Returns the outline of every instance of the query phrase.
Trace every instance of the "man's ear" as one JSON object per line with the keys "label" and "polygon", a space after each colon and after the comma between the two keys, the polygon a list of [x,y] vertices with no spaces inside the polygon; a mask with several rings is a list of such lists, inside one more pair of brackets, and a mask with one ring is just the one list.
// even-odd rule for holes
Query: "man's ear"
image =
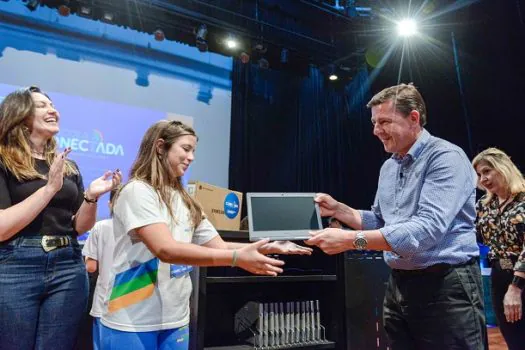
{"label": "man's ear", "polygon": [[420,115],[418,111],[414,110],[412,110],[409,115],[410,120],[416,125],[420,126]]}
{"label": "man's ear", "polygon": [[161,138],[159,139],[157,139],[155,143],[155,147],[156,149],[157,155],[162,155],[164,152],[164,148],[165,140]]}

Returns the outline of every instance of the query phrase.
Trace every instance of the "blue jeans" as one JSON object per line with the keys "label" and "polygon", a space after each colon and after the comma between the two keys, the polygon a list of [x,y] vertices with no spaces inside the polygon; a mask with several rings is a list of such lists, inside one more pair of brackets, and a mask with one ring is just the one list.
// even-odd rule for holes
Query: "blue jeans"
{"label": "blue jeans", "polygon": [[20,239],[15,239],[13,245],[0,244],[0,347],[4,350],[62,349],[67,350],[73,349],[81,321],[87,306],[88,292],[88,280],[80,249],[77,244],[58,248],[47,253],[40,247],[36,246],[32,247],[20,245]]}

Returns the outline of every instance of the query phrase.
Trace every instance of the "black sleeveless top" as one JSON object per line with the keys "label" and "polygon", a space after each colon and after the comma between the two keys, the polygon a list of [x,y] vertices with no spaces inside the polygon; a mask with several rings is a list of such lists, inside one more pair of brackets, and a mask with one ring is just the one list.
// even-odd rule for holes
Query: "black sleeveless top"
{"label": "black sleeveless top", "polygon": [[[80,173],[77,175],[66,176],[61,190],[57,192],[48,204],[36,217],[36,218],[13,237],[41,235],[71,235],[76,236],[77,234],[73,226],[72,218],[80,207],[83,201],[83,195],[84,189]],[[19,182],[13,174],[0,162],[0,209],[6,209],[13,205],[20,203],[46,184],[48,180],[38,179],[27,181]],[[35,168],[40,174],[47,175],[49,171],[49,167],[44,160],[35,159]],[[73,165],[78,169],[77,165],[73,161]]]}

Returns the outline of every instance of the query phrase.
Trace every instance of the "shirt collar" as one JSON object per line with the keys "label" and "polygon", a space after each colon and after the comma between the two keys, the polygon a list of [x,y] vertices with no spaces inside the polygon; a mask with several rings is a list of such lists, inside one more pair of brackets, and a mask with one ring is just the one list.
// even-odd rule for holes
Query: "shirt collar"
{"label": "shirt collar", "polygon": [[421,153],[428,142],[430,138],[430,133],[426,129],[422,129],[422,131],[415,143],[411,147],[405,156],[401,156],[397,154],[393,154],[392,157],[396,162],[401,163],[408,161],[409,159],[416,160]]}

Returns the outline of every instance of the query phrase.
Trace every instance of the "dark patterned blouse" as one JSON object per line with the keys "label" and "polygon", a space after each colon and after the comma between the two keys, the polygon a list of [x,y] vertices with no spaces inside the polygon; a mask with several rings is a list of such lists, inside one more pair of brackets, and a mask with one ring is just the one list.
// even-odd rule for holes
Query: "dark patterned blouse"
{"label": "dark patterned blouse", "polygon": [[482,239],[484,244],[490,248],[488,255],[489,260],[506,258],[514,259],[519,258],[513,269],[517,271],[525,272],[525,192],[521,192],[515,196],[500,214],[500,206],[496,195],[487,205],[482,204],[482,200],[486,198],[486,195],[481,198],[476,205],[477,213],[476,225],[478,237]]}

